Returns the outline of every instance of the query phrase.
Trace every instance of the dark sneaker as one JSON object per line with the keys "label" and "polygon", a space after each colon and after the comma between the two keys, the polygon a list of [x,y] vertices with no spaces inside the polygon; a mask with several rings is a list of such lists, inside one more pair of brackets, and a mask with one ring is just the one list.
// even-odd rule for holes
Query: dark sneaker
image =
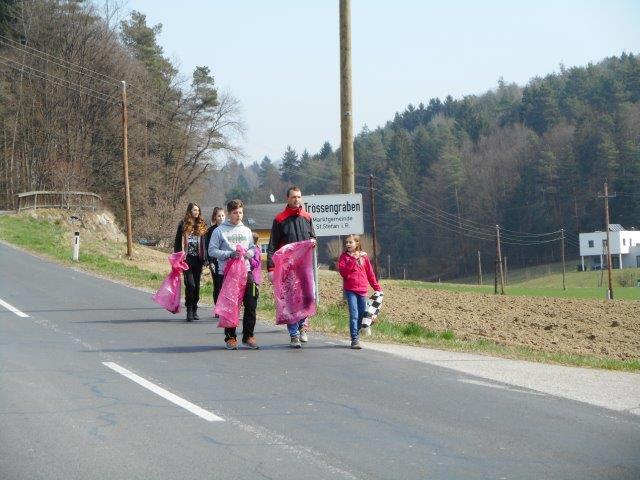
{"label": "dark sneaker", "polygon": [[303,343],[307,343],[308,341],[308,337],[306,328],[300,331],[300,341]]}
{"label": "dark sneaker", "polygon": [[351,341],[351,345],[350,348],[353,349],[362,349],[362,345],[360,344],[359,340],[356,339]]}
{"label": "dark sneaker", "polygon": [[236,350],[238,349],[237,340],[234,338],[230,338],[224,343],[226,344],[225,347],[227,350]]}
{"label": "dark sneaker", "polygon": [[194,319],[193,315],[193,311],[191,307],[187,307],[186,321],[189,322],[193,321]]}
{"label": "dark sneaker", "polygon": [[302,347],[299,336],[293,336],[291,337],[290,346],[292,348],[298,348],[298,349]]}
{"label": "dark sneaker", "polygon": [[196,307],[192,309],[192,316],[194,321],[196,321],[200,320],[200,318],[197,313],[197,307]]}
{"label": "dark sneaker", "polygon": [[259,349],[259,347],[256,342],[255,337],[252,336],[247,339],[242,341],[242,344],[247,347],[251,349]]}

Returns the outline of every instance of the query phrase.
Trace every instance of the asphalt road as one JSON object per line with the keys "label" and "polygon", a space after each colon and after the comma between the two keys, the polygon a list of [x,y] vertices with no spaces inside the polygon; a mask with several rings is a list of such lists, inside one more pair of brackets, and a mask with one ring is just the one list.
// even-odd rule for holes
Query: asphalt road
{"label": "asphalt road", "polygon": [[189,324],[152,304],[149,294],[48,262],[0,244],[0,344],[0,479],[8,479],[434,479],[640,479],[640,416],[614,411],[519,387],[491,388],[471,375],[373,350],[351,351],[340,341],[313,333],[303,350],[289,350],[286,330],[261,322],[256,334],[261,350],[225,351],[222,334],[205,309],[200,322]]}

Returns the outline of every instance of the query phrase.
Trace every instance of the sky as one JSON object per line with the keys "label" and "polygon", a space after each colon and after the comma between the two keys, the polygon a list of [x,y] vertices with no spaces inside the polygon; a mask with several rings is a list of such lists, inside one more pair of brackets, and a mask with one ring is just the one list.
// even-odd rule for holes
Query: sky
{"label": "sky", "polygon": [[[623,52],[640,54],[640,0],[634,0],[537,0],[472,0],[351,0],[352,30],[353,120],[356,135],[365,125],[372,129],[382,126],[410,104],[428,103],[430,98],[479,94],[495,88],[499,79],[524,85],[532,78],[559,71],[560,66],[582,66]],[[340,139],[339,52],[339,0],[332,0],[128,0],[124,11],[137,10],[147,15],[147,25],[163,24],[158,42],[183,75],[189,77],[196,66],[209,66],[219,88],[239,100],[246,131],[236,142],[244,152],[243,163],[260,162],[265,155],[278,162],[289,145],[300,154],[305,148],[312,154],[318,152],[325,141],[338,148]]]}

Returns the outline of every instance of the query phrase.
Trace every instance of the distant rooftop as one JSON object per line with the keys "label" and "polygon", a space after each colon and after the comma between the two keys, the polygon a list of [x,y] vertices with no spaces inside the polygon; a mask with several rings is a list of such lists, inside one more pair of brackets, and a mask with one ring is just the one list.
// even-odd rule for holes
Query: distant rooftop
{"label": "distant rooftop", "polygon": [[284,209],[284,204],[278,203],[268,204],[245,205],[244,212],[244,218],[243,223],[251,229],[264,230],[270,230],[272,226],[275,216]]}

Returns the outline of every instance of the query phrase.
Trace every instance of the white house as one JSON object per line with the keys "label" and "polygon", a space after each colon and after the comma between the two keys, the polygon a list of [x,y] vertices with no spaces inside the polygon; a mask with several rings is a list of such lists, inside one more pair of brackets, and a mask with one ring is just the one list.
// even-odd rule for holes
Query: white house
{"label": "white house", "polygon": [[[640,231],[632,230],[625,230],[620,224],[609,224],[609,237],[611,244],[610,254],[611,254],[613,268],[625,268],[636,267],[640,268]],[[580,254],[582,261],[582,268],[599,269],[607,266],[606,261],[606,232],[600,231],[585,233],[579,233]]]}

